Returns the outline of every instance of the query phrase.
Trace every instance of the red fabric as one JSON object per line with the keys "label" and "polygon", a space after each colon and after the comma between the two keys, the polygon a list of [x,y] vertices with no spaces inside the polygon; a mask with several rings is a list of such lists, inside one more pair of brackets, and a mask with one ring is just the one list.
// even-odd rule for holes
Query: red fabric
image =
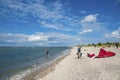
{"label": "red fabric", "polygon": [[107,57],[114,56],[116,54],[113,52],[108,51],[107,53]]}
{"label": "red fabric", "polygon": [[[101,48],[99,53],[98,56],[96,56],[96,58],[100,58],[109,57],[116,55],[114,52],[112,52],[108,51],[108,52],[105,50]],[[88,57],[93,58],[91,57],[95,56],[95,54],[87,54]]]}
{"label": "red fabric", "polygon": [[105,56],[107,52],[103,49],[101,48],[99,53],[97,57],[100,58],[101,57],[105,57]]}
{"label": "red fabric", "polygon": [[92,58],[92,57],[96,55],[94,54],[88,54],[88,57]]}
{"label": "red fabric", "polygon": [[97,58],[101,58],[113,56],[116,54],[113,52],[108,51],[108,52],[101,48],[99,53],[97,57],[96,55]]}

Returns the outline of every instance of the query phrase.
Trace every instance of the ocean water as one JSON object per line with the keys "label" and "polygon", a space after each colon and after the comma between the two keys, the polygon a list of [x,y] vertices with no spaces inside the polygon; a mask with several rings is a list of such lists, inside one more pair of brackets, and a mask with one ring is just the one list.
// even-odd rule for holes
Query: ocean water
{"label": "ocean water", "polygon": [[[68,54],[70,50],[70,47],[0,47],[0,80],[19,80],[28,73],[32,70],[37,67],[48,66],[48,64],[50,64],[55,61],[55,60]],[[47,56],[46,51],[47,50],[48,50],[49,56]]]}

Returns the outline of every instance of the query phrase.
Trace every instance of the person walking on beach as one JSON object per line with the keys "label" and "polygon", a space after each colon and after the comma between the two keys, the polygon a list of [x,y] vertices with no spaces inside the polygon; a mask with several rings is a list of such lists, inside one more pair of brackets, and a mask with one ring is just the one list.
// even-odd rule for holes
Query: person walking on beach
{"label": "person walking on beach", "polygon": [[79,59],[82,55],[81,50],[82,46],[78,46],[77,53]]}
{"label": "person walking on beach", "polygon": [[96,48],[96,44],[93,43],[94,48]]}
{"label": "person walking on beach", "polygon": [[117,43],[115,44],[116,48],[117,50],[119,46],[119,43]]}

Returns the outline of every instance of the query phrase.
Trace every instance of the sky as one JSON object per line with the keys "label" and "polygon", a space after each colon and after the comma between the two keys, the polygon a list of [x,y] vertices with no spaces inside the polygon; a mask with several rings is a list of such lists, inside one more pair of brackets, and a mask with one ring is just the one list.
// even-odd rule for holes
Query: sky
{"label": "sky", "polygon": [[0,0],[0,46],[72,46],[78,44],[87,44],[91,43],[108,42],[120,42],[120,0]]}

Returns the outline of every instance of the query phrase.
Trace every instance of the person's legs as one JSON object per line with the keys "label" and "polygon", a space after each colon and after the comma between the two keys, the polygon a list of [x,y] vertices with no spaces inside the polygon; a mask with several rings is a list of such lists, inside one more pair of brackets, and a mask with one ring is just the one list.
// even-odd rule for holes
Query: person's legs
{"label": "person's legs", "polygon": [[82,57],[82,53],[80,51],[80,57]]}
{"label": "person's legs", "polygon": [[80,52],[78,52],[78,58],[80,58]]}
{"label": "person's legs", "polygon": [[117,48],[118,50],[118,46],[116,46]]}
{"label": "person's legs", "polygon": [[90,53],[87,53],[87,57],[90,57],[89,54]]}

